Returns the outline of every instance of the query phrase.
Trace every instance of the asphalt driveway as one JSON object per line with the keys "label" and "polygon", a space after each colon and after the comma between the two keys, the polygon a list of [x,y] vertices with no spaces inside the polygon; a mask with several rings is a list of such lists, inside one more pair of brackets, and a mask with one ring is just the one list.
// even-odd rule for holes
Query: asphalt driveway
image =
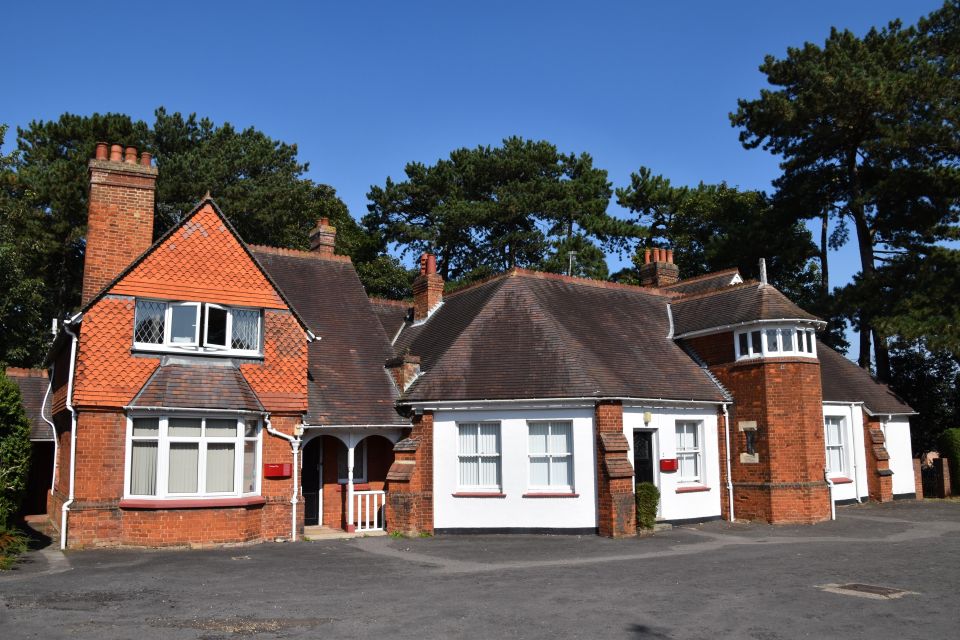
{"label": "asphalt driveway", "polygon": [[[493,638],[897,638],[954,637],[960,620],[960,502],[906,502],[840,508],[837,521],[805,527],[715,523],[674,529],[651,537],[625,540],[556,536],[452,536],[418,539],[373,538],[190,551],[98,550],[61,554],[52,550],[32,555],[22,570],[0,575],[0,638],[95,638],[99,639],[194,638]],[[846,591],[838,586],[867,584],[865,591]],[[897,589],[891,594],[871,587]]]}

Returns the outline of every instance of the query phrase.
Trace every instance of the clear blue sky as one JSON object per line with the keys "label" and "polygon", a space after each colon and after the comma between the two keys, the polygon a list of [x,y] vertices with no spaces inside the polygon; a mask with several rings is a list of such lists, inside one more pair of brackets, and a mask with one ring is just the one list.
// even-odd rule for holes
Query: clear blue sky
{"label": "clear blue sky", "polygon": [[[0,97],[0,122],[22,127],[34,119],[55,119],[62,113],[122,112],[151,122],[156,106],[258,128],[274,138],[299,144],[300,158],[310,163],[310,178],[334,186],[357,218],[365,214],[367,187],[401,175],[407,160],[433,162],[456,147],[495,144],[508,135],[550,140],[564,151],[589,152],[617,186],[627,183],[630,172],[645,164],[678,184],[724,181],[745,188],[767,189],[778,173],[777,160],[761,150],[744,151],[726,117],[740,97],[754,98],[765,83],[757,68],[766,53],[782,56],[787,48],[808,41],[822,43],[832,25],[862,33],[895,17],[910,23],[941,5],[938,0],[806,0],[802,2],[406,2],[77,2],[36,2],[13,2],[4,9],[5,71]],[[832,284],[840,285],[859,269],[852,244],[832,259]]]}

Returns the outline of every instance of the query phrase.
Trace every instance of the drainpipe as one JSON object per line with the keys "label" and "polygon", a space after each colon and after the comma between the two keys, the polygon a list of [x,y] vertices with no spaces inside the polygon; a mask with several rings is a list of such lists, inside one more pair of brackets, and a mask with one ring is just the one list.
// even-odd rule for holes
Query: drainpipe
{"label": "drainpipe", "polygon": [[297,536],[297,516],[298,494],[298,457],[301,441],[299,437],[290,436],[274,429],[271,422],[269,413],[264,413],[264,420],[268,433],[274,436],[279,437],[289,442],[292,450],[293,466],[292,474],[293,484],[293,490],[290,502],[292,514],[291,517],[291,540],[296,542]]}
{"label": "drainpipe", "polygon": [[824,471],[824,478],[829,488],[830,499],[831,509],[831,520],[836,520],[836,508],[834,499],[833,494],[834,488],[834,484],[830,478],[827,468],[825,466]]}
{"label": "drainpipe", "polygon": [[53,465],[50,488],[53,489],[56,477],[58,457],[58,439],[55,425],[44,413],[44,409],[47,405],[50,394],[55,373],[55,366],[51,366],[48,385],[41,406],[41,410],[40,414],[42,419],[50,426],[53,437],[54,448]]}
{"label": "drainpipe", "polygon": [[726,474],[726,487],[728,496],[729,514],[729,521],[734,523],[735,519],[733,496],[733,489],[731,473],[730,429],[730,422],[728,410],[728,406],[725,402],[722,406],[724,416],[725,432]]}
{"label": "drainpipe", "polygon": [[[850,413],[851,441],[851,449],[853,453],[853,464],[855,491],[857,503],[862,503],[859,488],[860,487],[858,465],[857,461],[858,457],[857,447],[853,446],[854,442],[854,437],[853,437],[856,421],[854,415],[855,404],[851,403],[849,406]],[[862,448],[866,456],[866,442],[864,441]],[[862,424],[862,415],[861,417],[861,426]],[[862,426],[860,430],[862,433]]]}
{"label": "drainpipe", "polygon": [[61,511],[60,550],[66,549],[67,537],[68,511],[75,499],[75,478],[77,431],[77,413],[73,404],[73,387],[74,383],[78,337],[67,322],[63,323],[64,330],[72,337],[66,406],[71,415],[70,465],[70,471],[68,499],[62,506]]}

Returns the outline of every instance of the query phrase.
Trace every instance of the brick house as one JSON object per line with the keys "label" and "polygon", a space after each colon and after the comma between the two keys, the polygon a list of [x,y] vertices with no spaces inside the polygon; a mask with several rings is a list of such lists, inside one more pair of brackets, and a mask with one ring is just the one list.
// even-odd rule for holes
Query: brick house
{"label": "brick house", "polygon": [[616,537],[635,533],[634,483],[653,482],[661,489],[660,519],[676,522],[738,517],[776,522],[814,522],[830,517],[831,502],[914,496],[907,406],[858,368],[815,340],[822,323],[766,283],[744,282],[735,269],[684,281],[668,250],[649,252],[639,288],[515,269],[446,296],[432,256],[424,255],[410,304],[368,299],[349,259],[333,254],[335,229],[322,220],[312,232],[310,252],[246,245],[209,197],[153,243],[154,168],[148,155],[100,144],[90,166],[89,226],[82,309],[66,321],[50,352],[49,395],[57,455],[47,510],[65,545],[174,545],[297,538],[305,526],[414,532],[524,531],[591,532]]}

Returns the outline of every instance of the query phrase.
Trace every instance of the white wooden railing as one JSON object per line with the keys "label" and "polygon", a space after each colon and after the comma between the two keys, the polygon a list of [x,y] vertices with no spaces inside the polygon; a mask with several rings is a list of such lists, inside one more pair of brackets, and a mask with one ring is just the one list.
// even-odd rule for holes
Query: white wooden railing
{"label": "white wooden railing", "polygon": [[354,491],[354,507],[355,528],[356,532],[367,531],[377,531],[384,530],[384,523],[383,516],[385,501],[385,491]]}

